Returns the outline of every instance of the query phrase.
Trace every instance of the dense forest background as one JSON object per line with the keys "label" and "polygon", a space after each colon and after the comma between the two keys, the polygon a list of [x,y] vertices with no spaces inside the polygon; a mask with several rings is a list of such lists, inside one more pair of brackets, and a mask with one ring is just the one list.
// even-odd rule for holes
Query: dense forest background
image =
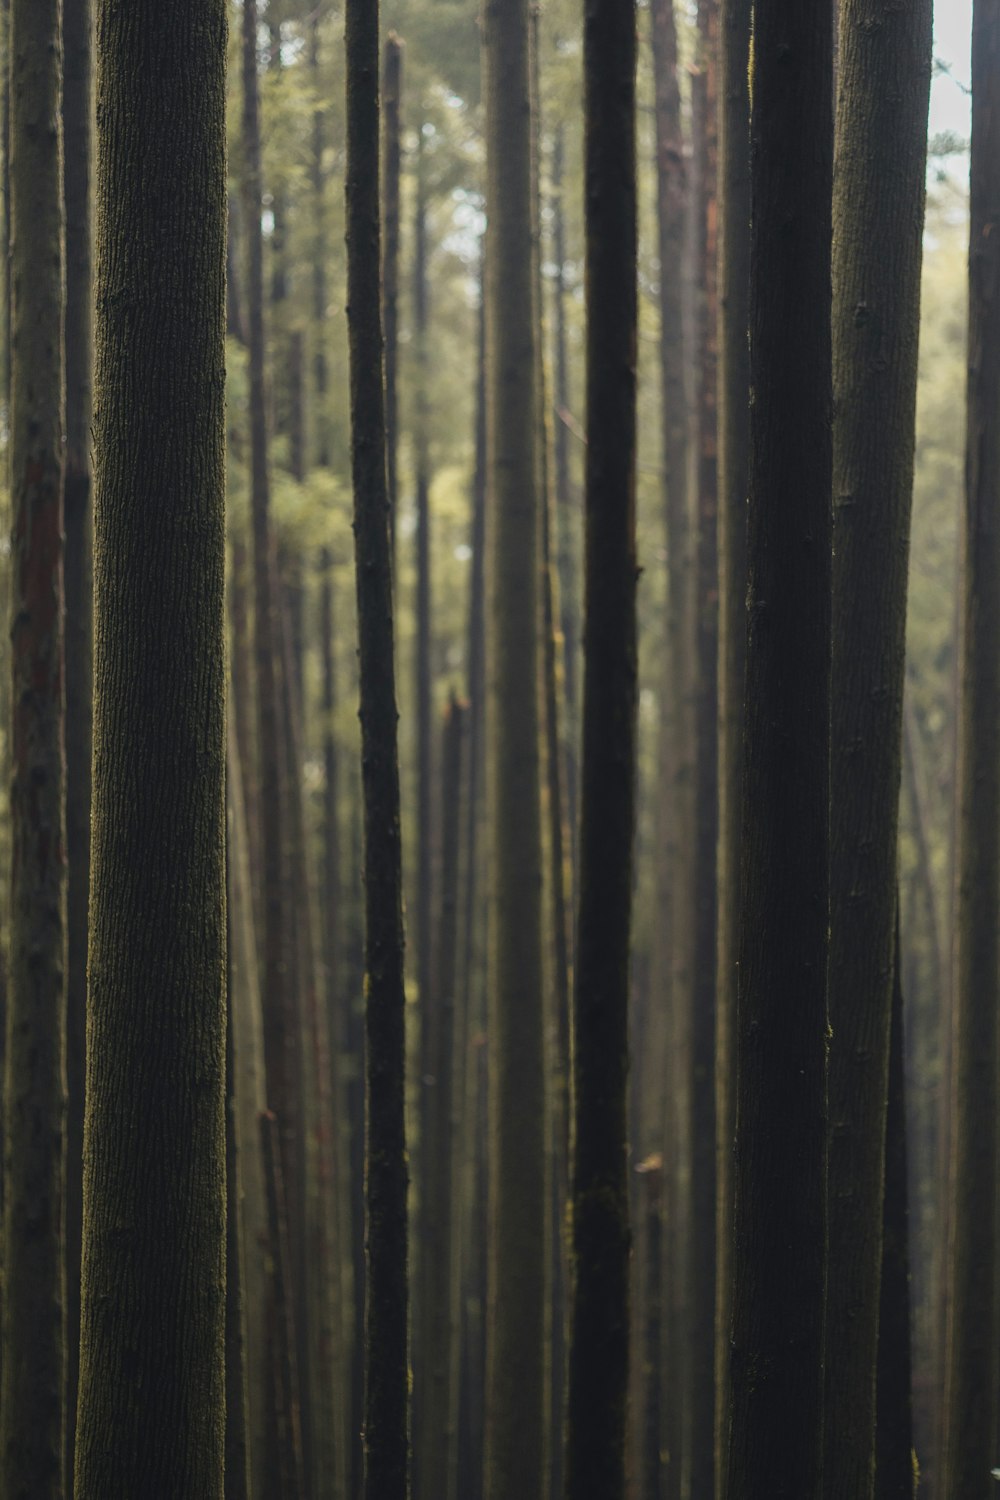
{"label": "dense forest background", "polygon": [[[523,875],[540,916],[543,1079],[497,1083],[488,983],[487,352],[483,313],[487,170],[480,22],[470,0],[385,0],[382,57],[383,310],[406,940],[407,1143],[413,1492],[420,1500],[479,1500],[489,1425],[486,1333],[491,1109],[532,1115],[527,1138],[537,1144],[544,1249],[539,1381],[500,1395],[537,1476],[532,1494],[562,1495],[570,1265],[565,1232],[570,1166],[568,1086],[575,911],[578,906],[587,453],[583,47],[579,6],[560,0],[531,8],[532,260],[528,295],[537,336],[540,605],[538,862]],[[239,1296],[227,1329],[228,1441],[240,1455],[226,1494],[352,1500],[361,1494],[365,1319],[364,798],[360,725],[344,181],[347,172],[347,56],[339,4],[262,0],[228,7],[228,252],[225,302],[230,1295]],[[707,1500],[724,1492],[718,1462],[714,1168],[707,1212],[698,1186],[715,1153],[712,1066],[705,1072],[696,981],[701,909],[676,893],[706,890],[714,955],[717,809],[698,801],[715,696],[695,615],[678,625],[681,599],[718,618],[718,579],[705,586],[705,539],[719,503],[708,480],[718,441],[715,377],[719,52],[717,9],[694,0],[649,0],[638,7],[637,781],[629,991],[628,1190],[633,1218],[626,1472],[631,1500]],[[921,1495],[942,1496],[961,527],[966,419],[969,182],[968,9],[950,3],[936,39],[924,234],[914,487],[909,557],[896,972],[904,1003],[913,1473]],[[79,1274],[79,1228],[73,1229],[82,1038],[70,1036],[69,1283]],[[0,690],[0,760],[9,779],[12,706],[6,673]],[[9,443],[10,319],[3,320],[1,438]],[[262,645],[262,556],[270,558],[269,640]],[[2,548],[0,615],[10,613],[11,548]],[[0,814],[0,869],[11,860],[11,821]],[[12,496],[2,482],[0,534],[7,536]],[[78,1296],[69,1292],[71,1366]],[[11,0],[3,5],[5,79]],[[272,1057],[285,1057],[280,1100]]]}

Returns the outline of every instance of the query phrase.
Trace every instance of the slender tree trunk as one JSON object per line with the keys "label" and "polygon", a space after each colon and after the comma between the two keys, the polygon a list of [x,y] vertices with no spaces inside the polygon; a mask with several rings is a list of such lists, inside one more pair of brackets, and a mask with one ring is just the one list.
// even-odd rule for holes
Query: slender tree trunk
{"label": "slender tree trunk", "polygon": [[232,715],[227,724],[227,800],[228,834],[227,855],[229,1008],[233,1018],[241,1177],[242,1181],[241,1234],[247,1374],[251,1491],[259,1496],[267,1493],[267,1412],[271,1385],[267,1331],[269,1260],[267,1198],[260,1135],[260,1114],[266,1109],[261,1002],[242,762]]}
{"label": "slender tree trunk", "polygon": [[466,1012],[464,1031],[463,1119],[460,1134],[463,1162],[459,1200],[463,1207],[461,1274],[462,1312],[459,1349],[458,1492],[462,1500],[481,1500],[483,1489],[482,1445],[484,1378],[482,1323],[484,1304],[485,1215],[480,1212],[483,1198],[483,1092],[480,1087],[484,1046],[482,1004],[482,940],[484,935],[478,874],[482,841],[482,802],[485,690],[486,375],[484,255],[481,247],[474,474],[472,487],[471,572],[469,593],[467,662],[469,709],[466,782],[465,879],[460,993]]}
{"label": "slender tree trunk", "polygon": [[568,1500],[621,1500],[624,1494],[629,1312],[629,1232],[626,1101],[637,676],[635,512],[637,328],[635,110],[636,29],[634,8],[617,0],[589,0],[585,14],[587,377],[587,428],[583,744],[581,788],[580,876],[573,1023],[573,1148],[571,1194],[572,1254],[569,1384],[566,1461]]}
{"label": "slender tree trunk", "polygon": [[364,1440],[366,1500],[405,1500],[408,1492],[407,1395],[407,1167],[404,1110],[405,1037],[404,954],[402,914],[400,822],[393,631],[392,580],[386,464],[379,273],[378,0],[346,0],[348,317],[350,339],[352,462],[359,639],[364,817],[366,1051],[366,1363]]}
{"label": "slender tree trunk", "polygon": [[748,79],[752,0],[721,0],[719,108],[719,471],[718,475],[719,623],[718,790],[718,967],[716,1008],[716,1117],[717,1173],[715,1372],[715,1484],[719,1500],[725,1495],[730,1404],[729,1351],[733,1265],[732,1251],[733,1145],[736,1097],[735,1038],[742,816],[742,765],[744,709],[747,491],[749,460],[749,360],[748,337],[750,178]]}
{"label": "slender tree trunk", "polygon": [[826,1112],[831,492],[831,359],[832,31],[828,0],[790,9],[778,0],[756,0],[751,84],[753,217],[751,229],[750,353],[752,381],[746,727],[737,1063],[732,1380],[733,1402],[728,1491],[733,1500],[811,1500],[821,1494],[823,1446],[823,1312],[826,1266]]}
{"label": "slender tree trunk", "polygon": [[875,1500],[914,1500],[917,1488],[917,1473],[913,1449],[913,1427],[907,1141],[906,1122],[904,1012],[898,913],[897,909],[894,944],[883,1213],[883,1244],[880,1274],[877,1368]]}
{"label": "slender tree trunk", "polygon": [[533,313],[531,124],[528,11],[526,0],[500,0],[483,11],[487,160],[487,375],[490,596],[487,644],[491,950],[489,989],[490,1110],[486,1431],[486,1500],[540,1500],[544,1490],[545,1423],[546,1189],[545,1154],[545,1044],[542,983],[539,725],[538,488],[535,330]]}
{"label": "slender tree trunk", "polygon": [[104,3],[99,10],[97,341],[95,417],[95,743],[80,1392],[75,1493],[83,1500],[132,1495],[222,1500],[225,1426],[225,897],[224,372],[226,210],[225,135],[226,6],[219,0],[182,0],[168,8],[143,0],[127,9]]}
{"label": "slender tree trunk", "polygon": [[673,0],[653,0],[650,17],[654,60],[659,276],[661,416],[665,538],[668,575],[659,732],[656,869],[657,936],[653,954],[650,1013],[642,1088],[647,1099],[665,1096],[656,1138],[641,1141],[640,1152],[664,1150],[664,1431],[662,1439],[667,1456],[665,1485],[671,1500],[679,1496],[685,1407],[688,1387],[684,1369],[686,1290],[684,1272],[687,1224],[682,1172],[686,1135],[687,1049],[682,1013],[690,977],[687,966],[692,925],[691,885],[684,868],[690,810],[686,743],[690,726],[685,687],[692,652],[688,603],[690,594],[689,441],[685,370],[684,291],[683,274],[689,189],[678,80],[677,35]]}
{"label": "slender tree trunk", "polygon": [[689,1307],[691,1431],[690,1485],[693,1496],[714,1493],[715,1430],[716,1172],[716,1038],[718,778],[718,662],[719,634],[717,369],[718,365],[717,210],[719,0],[698,0],[699,70],[694,83],[699,189],[697,203],[698,348],[696,538],[694,601],[695,678],[693,696],[695,744],[694,800],[691,1060],[690,1109],[691,1234]]}
{"label": "slender tree trunk", "polygon": [[[250,1452],[246,1323],[244,1313],[245,1260],[244,1255],[242,1163],[235,1037],[236,1023],[232,1003],[227,1003],[226,1017],[226,1299],[225,1322],[226,1373],[225,1392],[225,1500],[248,1500],[250,1493]],[[227,957],[234,952],[232,910],[227,897]],[[227,975],[227,995],[233,993],[233,968],[230,962]],[[229,884],[227,859],[227,891]]]}
{"label": "slender tree trunk", "polygon": [[[242,33],[244,200],[247,264],[246,286],[249,368],[250,473],[254,614],[253,647],[257,703],[258,797],[263,922],[261,956],[268,1105],[276,1117],[281,1156],[280,1173],[286,1204],[292,1266],[297,1267],[301,1205],[302,1132],[301,1097],[302,1066],[300,1025],[293,979],[295,969],[288,910],[288,881],[284,837],[285,788],[279,707],[280,689],[280,639],[271,527],[265,378],[264,299],[260,139],[257,62],[257,0],[244,0]],[[273,1432],[271,1487],[277,1489],[278,1435]],[[301,1466],[297,1462],[281,1470],[295,1479]],[[296,1369],[293,1382],[299,1391],[301,1371]],[[271,1360],[272,1371],[278,1367],[277,1354]],[[288,1288],[294,1306],[294,1287]]]}
{"label": "slender tree trunk", "polygon": [[829,1254],[826,1337],[826,1482],[831,1500],[866,1500],[874,1494],[875,1414],[887,1090],[892,992],[908,553],[912,488],[932,18],[929,0],[898,10],[887,0],[844,0],[841,7],[833,281],[834,428],[834,518],[831,815]]}
{"label": "slender tree trunk", "polygon": [[663,1452],[661,1435],[662,1399],[661,1375],[662,1365],[662,1289],[663,1267],[662,1230],[662,1157],[654,1153],[637,1170],[643,1173],[643,1192],[646,1221],[646,1267],[642,1330],[643,1348],[643,1396],[640,1495],[642,1500],[660,1500],[663,1480]]}
{"label": "slender tree trunk", "polygon": [[576,883],[577,841],[577,734],[579,703],[578,670],[579,609],[576,558],[576,515],[570,471],[568,422],[570,401],[566,317],[566,260],[564,188],[564,130],[557,125],[552,155],[552,185],[553,255],[556,269],[554,288],[555,315],[554,402],[555,555],[557,559],[562,643],[565,758],[565,816],[568,839],[570,907]]}
{"label": "slender tree trunk", "polygon": [[451,1422],[450,1359],[452,1247],[452,1147],[458,891],[458,869],[461,805],[461,768],[464,751],[465,708],[452,697],[444,727],[442,794],[442,879],[435,986],[427,1056],[429,1092],[424,1149],[425,1173],[423,1275],[424,1323],[422,1422],[423,1448],[420,1465],[420,1495],[449,1500],[454,1435]]}
{"label": "slender tree trunk", "polygon": [[10,17],[11,383],[10,421],[12,722],[10,995],[6,1020],[3,1354],[0,1394],[0,1490],[12,1500],[56,1500],[64,1494],[64,1405],[66,1394],[65,1226],[66,990],[67,932],[63,534],[65,379],[63,352],[65,289],[60,0],[13,0]]}
{"label": "slender tree trunk", "polygon": [[93,335],[92,324],[92,230],[91,197],[92,30],[90,0],[63,0],[66,269],[66,457],[64,503],[65,565],[67,909],[68,963],[67,971],[66,1268],[67,1366],[66,1427],[66,1486],[72,1496],[79,1354],[80,1263],[82,1228],[82,1139],[83,1135],[90,842],[93,597],[91,459]]}
{"label": "slender tree trunk", "polygon": [[398,296],[400,228],[401,139],[401,112],[403,65],[403,44],[395,33],[389,33],[384,44],[382,84],[382,102],[384,118],[384,163],[382,299],[384,330],[386,445],[390,538],[395,549],[398,490],[397,466],[398,460]]}
{"label": "slender tree trunk", "polygon": [[275,1492],[282,1498],[301,1495],[304,1491],[296,1335],[291,1292],[291,1256],[288,1218],[281,1163],[280,1138],[276,1117],[271,1111],[263,1111],[259,1118],[262,1154],[266,1187],[270,1273],[271,1284],[268,1305],[269,1328],[268,1341],[271,1364],[271,1408],[267,1418],[276,1428],[268,1457],[268,1493]]}
{"label": "slender tree trunk", "polygon": [[1000,344],[1000,0],[974,0],[972,42],[972,116],[968,408],[959,735],[954,1091],[956,1116],[952,1149],[951,1298],[946,1399],[948,1429],[945,1494],[949,1500],[985,1500],[995,1485],[988,1472],[997,1461],[1000,1354],[998,1343],[997,1227],[998,1023],[1000,1008],[1000,700]]}

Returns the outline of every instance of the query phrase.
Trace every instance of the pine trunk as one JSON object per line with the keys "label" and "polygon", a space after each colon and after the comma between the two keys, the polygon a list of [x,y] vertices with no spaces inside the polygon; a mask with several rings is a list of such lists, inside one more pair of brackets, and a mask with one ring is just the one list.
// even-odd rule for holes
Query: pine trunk
{"label": "pine trunk", "polygon": [[3,1240],[2,1386],[0,1390],[0,1490],[12,1500],[60,1500],[64,1492],[64,1414],[66,1394],[65,1224],[67,929],[64,625],[63,619],[64,241],[61,5],[58,0],[13,0],[10,16],[10,243],[12,376],[10,401],[11,591],[11,869],[10,988],[6,1021]]}
{"label": "pine trunk", "polygon": [[73,1456],[78,1382],[80,1270],[82,1227],[82,1149],[84,1098],[91,787],[93,587],[91,461],[93,335],[92,322],[92,219],[91,202],[92,24],[90,0],[63,0],[66,271],[66,459],[64,501],[65,563],[67,908],[68,962],[67,973],[66,1274],[67,1397],[66,1402],[66,1493],[73,1495]]}
{"label": "pine trunk", "polygon": [[923,214],[932,26],[929,0],[898,9],[888,0],[844,0],[841,6],[834,218],[833,309],[834,407],[834,517],[829,1008],[831,1031],[829,1066],[829,1254],[826,1339],[826,1479],[830,1500],[871,1500],[874,1481],[875,1410],[887,1090],[892,992],[908,556],[913,473]]}
{"label": "pine trunk", "polygon": [[127,1495],[222,1500],[225,1426],[225,922],[224,357],[226,213],[225,134],[226,8],[221,0],[182,0],[168,8],[143,0],[127,9],[104,3],[99,12],[97,300],[93,855],[84,1191],[83,1292],[76,1495],[85,1500]]}
{"label": "pine trunk", "polygon": [[629,1198],[626,1166],[629,978],[637,688],[635,507],[637,334],[635,101],[636,29],[634,8],[617,0],[587,0],[584,38],[585,94],[587,361],[587,431],[584,659],[579,900],[573,1019],[573,1150],[571,1180],[571,1304],[566,1468],[567,1500],[623,1500],[629,1340]]}
{"label": "pine trunk", "polygon": [[364,1432],[365,1500],[407,1500],[409,1467],[407,1432],[407,1164],[404,1108],[405,1014],[399,785],[389,502],[386,479],[386,445],[379,276],[380,257],[378,73],[378,0],[346,0],[347,115],[346,189],[352,464],[359,642],[364,819],[366,1056],[366,1354]]}
{"label": "pine trunk", "polygon": [[733,1500],[812,1500],[821,1494],[823,1446],[823,1313],[827,1250],[826,1161],[831,489],[831,224],[833,129],[831,12],[827,0],[791,8],[779,0],[756,0],[752,70],[752,195],[750,312],[751,418],[747,672],[737,1064],[732,1378],[733,1402],[728,1491]]}

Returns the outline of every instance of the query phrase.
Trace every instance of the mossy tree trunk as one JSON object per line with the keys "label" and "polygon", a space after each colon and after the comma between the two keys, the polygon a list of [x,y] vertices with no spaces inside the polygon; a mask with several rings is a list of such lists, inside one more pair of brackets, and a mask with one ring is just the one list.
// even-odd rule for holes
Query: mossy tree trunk
{"label": "mossy tree trunk", "polygon": [[831,811],[829,1254],[826,1339],[826,1480],[830,1499],[869,1500],[874,1486],[876,1387],[886,1116],[893,972],[908,556],[915,434],[917,364],[932,18],[929,0],[898,9],[888,0],[842,0],[840,19],[833,281],[834,437],[834,516]]}
{"label": "mossy tree trunk", "polygon": [[826,1151],[831,509],[831,223],[833,130],[831,11],[827,0],[790,8],[779,0],[756,0],[752,70],[752,202],[750,286],[751,437],[746,721],[737,1049],[732,1380],[733,1398],[728,1490],[731,1500],[812,1499],[821,1493],[823,1446],[823,1311],[827,1252]]}
{"label": "mossy tree trunk", "polygon": [[226,6],[219,0],[180,0],[169,8],[142,0],[126,9],[104,2],[99,8],[97,300],[93,853],[85,1154],[82,1322],[75,1493],[83,1500],[130,1495],[222,1500],[225,1422],[225,898],[224,385],[226,202],[225,119]]}
{"label": "mossy tree trunk", "polygon": [[1000,1354],[997,1336],[998,1309],[996,1200],[998,1161],[998,1016],[1000,1012],[1000,714],[1000,218],[1000,0],[976,0],[973,7],[968,392],[959,721],[957,892],[954,999],[955,1010],[954,1081],[955,1120],[952,1147],[951,1295],[946,1399],[947,1419],[945,1496],[950,1500],[984,1500],[995,1486],[989,1471],[997,1462]]}
{"label": "mossy tree trunk", "polygon": [[62,137],[62,48],[60,0],[13,0],[10,13],[10,209],[11,357],[10,430],[11,558],[11,918],[4,1113],[3,1354],[0,1394],[0,1489],[13,1500],[60,1500],[64,1492],[65,1314],[65,1046],[67,945],[64,624],[63,618],[64,224]]}
{"label": "mossy tree trunk", "polygon": [[625,1450],[629,1341],[629,1210],[626,1121],[637,674],[635,513],[637,336],[635,102],[636,28],[634,7],[619,0],[587,0],[584,31],[587,351],[587,423],[584,657],[579,900],[573,1019],[573,1148],[571,1178],[571,1284],[566,1479],[567,1500],[622,1500],[625,1490]]}
{"label": "mossy tree trunk", "polygon": [[407,1500],[409,1473],[407,1425],[407,1165],[404,1108],[405,1042],[404,948],[402,912],[400,813],[392,590],[380,300],[379,127],[379,0],[346,0],[347,127],[346,189],[352,462],[359,641],[364,822],[366,1052],[366,1353],[364,1418],[365,1500]]}
{"label": "mossy tree trunk", "polygon": [[539,515],[535,336],[532,265],[532,154],[528,6],[525,0],[489,0],[483,14],[488,220],[486,249],[488,510],[487,712],[491,930],[489,967],[490,1131],[485,1492],[488,1500],[540,1500],[545,1488],[545,1354],[546,1256],[545,1087],[541,917],[542,883],[540,784]]}

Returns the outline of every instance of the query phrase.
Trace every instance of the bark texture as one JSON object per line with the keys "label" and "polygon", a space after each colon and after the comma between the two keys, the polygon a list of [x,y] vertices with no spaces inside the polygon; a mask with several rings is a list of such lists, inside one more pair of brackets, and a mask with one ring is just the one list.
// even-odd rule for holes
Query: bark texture
{"label": "bark texture", "polygon": [[546,1186],[543,994],[542,990],[538,554],[539,520],[535,332],[532,283],[532,194],[528,11],[526,0],[488,0],[483,16],[488,222],[486,243],[488,500],[487,718],[489,847],[492,874],[489,976],[490,1130],[486,1424],[486,1500],[539,1500],[544,1491],[545,1407]]}
{"label": "bark texture", "polygon": [[896,890],[908,555],[914,452],[918,337],[932,20],[929,0],[898,8],[888,0],[842,0],[840,23],[833,260],[834,500],[831,816],[829,1251],[826,1345],[826,1477],[830,1499],[865,1500],[873,1494],[882,1212]]}
{"label": "bark texture", "polygon": [[0,1489],[12,1500],[58,1500],[63,1494],[65,1368],[64,1241],[65,1139],[65,1044],[67,947],[63,625],[64,231],[61,107],[61,0],[13,0],[10,11],[10,188],[11,368],[10,436],[11,544],[11,902],[4,1114],[3,1357],[0,1396]]}
{"label": "bark texture", "polygon": [[404,1500],[408,1492],[407,1386],[407,1166],[404,1109],[405,1040],[404,947],[402,914],[400,810],[393,630],[392,577],[387,484],[380,290],[378,0],[349,0],[346,7],[347,151],[346,189],[352,462],[359,641],[364,815],[366,1055],[366,1236],[367,1270],[365,1328],[364,1492],[367,1500]]}
{"label": "bark texture", "polygon": [[67,907],[68,957],[67,982],[67,1125],[66,1270],[67,1341],[66,1484],[71,1495],[79,1352],[79,1275],[82,1229],[82,1138],[83,1134],[91,789],[93,587],[91,465],[93,335],[92,326],[92,220],[91,199],[92,25],[91,0],[63,0],[66,271],[66,460],[64,498],[65,564]]}
{"label": "bark texture", "polygon": [[637,348],[635,102],[636,32],[634,7],[619,0],[588,0],[585,11],[585,100],[587,364],[587,419],[584,665],[579,898],[573,1017],[573,1146],[570,1205],[572,1252],[566,1487],[567,1500],[620,1500],[625,1491],[625,1445],[629,1342],[629,1201],[626,1164],[629,976],[637,677],[635,512]]}
{"label": "bark texture", "polygon": [[759,0],[755,8],[751,91],[752,197],[750,309],[751,435],[746,723],[738,1012],[732,1380],[733,1410],[728,1475],[731,1500],[818,1500],[822,1483],[823,1315],[826,1263],[826,1132],[831,485],[831,212],[833,127],[831,10],[826,0],[791,8],[777,0]]}
{"label": "bark texture", "polygon": [[222,1500],[225,1421],[225,920],[224,367],[226,210],[225,113],[226,8],[222,0],[183,0],[167,9],[148,0],[124,8],[103,0],[98,11],[98,168],[96,417],[94,794],[80,1391],[75,1493],[84,1500],[121,1496]]}
{"label": "bark texture", "polygon": [[988,1472],[997,1462],[1000,1359],[998,1340],[997,1227],[993,1211],[997,1191],[998,1017],[1000,1010],[1000,759],[1000,0],[977,0],[973,8],[968,390],[959,720],[954,1078],[955,1123],[952,1144],[951,1296],[946,1387],[947,1426],[945,1495],[948,1500],[985,1500],[995,1485]]}

